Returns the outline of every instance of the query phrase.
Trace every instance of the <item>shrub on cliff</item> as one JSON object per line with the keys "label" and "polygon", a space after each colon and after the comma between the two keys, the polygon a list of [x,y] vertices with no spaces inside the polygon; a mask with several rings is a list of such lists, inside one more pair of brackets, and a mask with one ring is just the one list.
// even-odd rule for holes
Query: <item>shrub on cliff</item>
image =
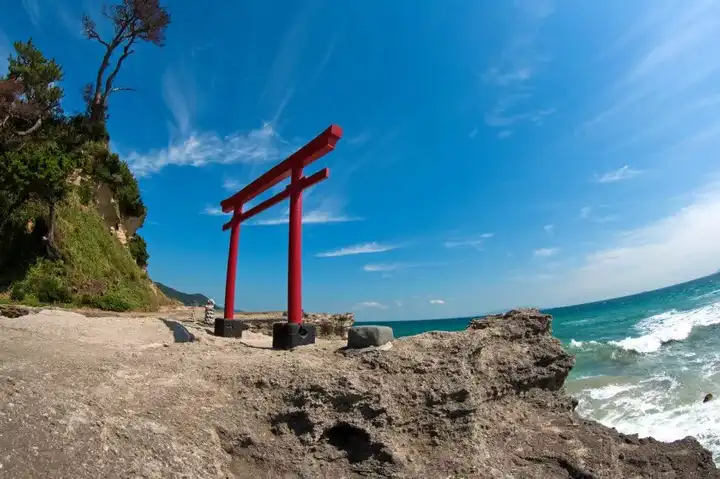
{"label": "shrub on cliff", "polygon": [[136,233],[126,249],[107,229],[96,207],[98,186],[102,183],[110,187],[121,218],[132,217],[145,218],[146,212],[138,184],[127,163],[110,151],[106,121],[109,97],[117,92],[131,90],[114,85],[118,72],[140,41],[161,45],[170,17],[158,0],[124,0],[105,9],[105,16],[112,24],[112,37],[103,39],[93,21],[84,16],[83,26],[86,37],[104,46],[105,50],[93,83],[86,87],[87,112],[79,115],[66,115],[61,108],[63,71],[55,59],[46,59],[32,41],[14,43],[15,54],[9,58],[8,73],[0,78],[0,294],[5,290],[13,300],[29,303],[72,303],[119,311],[134,309],[153,309],[169,300],[156,290],[144,271],[148,258],[146,242]]}
{"label": "shrub on cliff", "polygon": [[131,254],[135,260],[137,265],[142,268],[146,267],[148,263],[149,255],[147,251],[147,246],[145,241],[139,234],[135,234],[128,244],[128,248]]}

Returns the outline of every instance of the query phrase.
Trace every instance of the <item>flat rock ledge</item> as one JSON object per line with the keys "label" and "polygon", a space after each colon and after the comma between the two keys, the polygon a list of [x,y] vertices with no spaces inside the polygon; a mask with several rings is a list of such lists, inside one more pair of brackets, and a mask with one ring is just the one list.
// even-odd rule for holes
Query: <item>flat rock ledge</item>
{"label": "flat rock ledge", "polygon": [[[316,326],[316,331],[317,337],[327,339],[346,339],[348,336],[348,331],[353,325],[355,321],[354,313],[341,313],[337,314],[329,313],[304,313],[303,322]],[[256,332],[272,336],[273,326],[274,323],[287,321],[287,315],[281,312],[273,317],[254,318],[251,313],[245,317],[238,316],[247,326],[250,331]]]}
{"label": "flat rock ledge", "polygon": [[241,340],[217,338],[189,324],[190,331],[203,340],[180,344],[159,342],[173,337],[168,325],[156,319],[91,318],[40,314],[0,321],[0,461],[0,477],[53,477],[318,478],[611,478],[720,478],[710,453],[691,437],[670,443],[625,435],[576,414],[577,402],[562,389],[575,360],[551,334],[551,317],[534,310],[517,310],[472,321],[467,331],[427,333],[394,341],[391,349],[346,350],[344,341],[324,341],[292,351],[275,351],[248,340],[268,337],[250,332]]}

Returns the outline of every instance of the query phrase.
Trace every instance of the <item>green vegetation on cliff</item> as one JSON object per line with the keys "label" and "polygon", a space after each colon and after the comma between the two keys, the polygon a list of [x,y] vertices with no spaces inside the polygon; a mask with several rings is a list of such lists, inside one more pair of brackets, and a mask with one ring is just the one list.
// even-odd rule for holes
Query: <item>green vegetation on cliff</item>
{"label": "green vegetation on cliff", "polygon": [[104,10],[113,27],[113,37],[102,39],[91,19],[83,18],[84,35],[105,48],[94,82],[85,88],[86,112],[66,115],[60,104],[64,96],[62,67],[53,59],[47,59],[32,41],[14,43],[15,53],[8,58],[8,73],[0,78],[0,296],[24,303],[77,305],[118,311],[133,310],[152,310],[171,301],[158,291],[145,272],[149,257],[144,239],[135,232],[147,215],[138,184],[127,163],[109,149],[110,136],[106,128],[108,102],[111,94],[129,89],[114,87],[114,81],[123,63],[133,52],[132,45],[143,41],[161,46],[170,17],[157,0],[125,0]]}

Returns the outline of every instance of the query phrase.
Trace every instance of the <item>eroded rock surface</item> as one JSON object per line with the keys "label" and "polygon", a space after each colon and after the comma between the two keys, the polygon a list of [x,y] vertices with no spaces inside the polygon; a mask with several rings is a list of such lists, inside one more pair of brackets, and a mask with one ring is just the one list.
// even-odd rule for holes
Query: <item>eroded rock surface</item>
{"label": "eroded rock surface", "polygon": [[261,346],[268,337],[250,332],[241,342],[192,331],[200,340],[163,347],[173,335],[163,323],[147,318],[121,321],[110,318],[50,318],[61,324],[52,331],[58,338],[33,336],[33,324],[46,331],[41,314],[0,322],[0,452],[0,477],[40,477],[52,471],[55,477],[142,477],[339,478],[362,477],[442,478],[720,478],[709,452],[691,437],[670,444],[624,435],[575,414],[576,402],[561,388],[574,362],[550,333],[550,317],[530,309],[474,321],[468,330],[456,333],[430,333],[394,341],[392,349],[343,350],[343,341],[325,341],[292,351],[274,351]]}
{"label": "eroded rock surface", "polygon": [[26,307],[13,305],[0,305],[0,317],[13,318],[18,318],[29,314],[33,311],[31,309]]}
{"label": "eroded rock surface", "polygon": [[[341,313],[337,314],[329,313],[305,313],[303,321],[316,326],[317,337],[327,339],[346,339],[348,335],[348,331],[353,325],[355,321],[354,313]],[[252,313],[248,313],[243,315],[237,315],[237,319],[241,319],[248,326],[249,330],[271,336],[274,322],[287,322],[286,313],[279,312],[275,317],[253,317]]]}

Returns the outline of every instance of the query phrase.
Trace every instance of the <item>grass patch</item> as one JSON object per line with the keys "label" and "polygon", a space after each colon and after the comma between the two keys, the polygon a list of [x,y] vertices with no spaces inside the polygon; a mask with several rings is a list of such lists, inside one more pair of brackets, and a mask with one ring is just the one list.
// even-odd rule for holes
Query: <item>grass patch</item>
{"label": "grass patch", "polygon": [[72,196],[69,200],[60,205],[57,212],[56,240],[63,257],[61,261],[38,260],[28,268],[22,279],[14,281],[9,290],[9,300],[33,306],[45,304],[55,304],[81,306],[113,311],[156,311],[160,305],[171,304],[170,300],[155,288],[144,270],[140,268],[132,254],[106,229],[102,219],[94,208],[84,206],[79,197]]}

